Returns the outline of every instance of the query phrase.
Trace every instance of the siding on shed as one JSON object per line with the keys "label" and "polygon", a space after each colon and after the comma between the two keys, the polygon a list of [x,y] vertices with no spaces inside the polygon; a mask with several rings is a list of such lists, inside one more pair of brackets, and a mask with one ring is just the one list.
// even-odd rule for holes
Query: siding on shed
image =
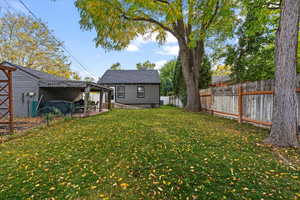
{"label": "siding on shed", "polygon": [[[125,86],[125,98],[118,98],[117,95],[117,88],[115,85],[116,89],[116,95],[115,93],[116,101],[117,103],[134,105],[153,104],[159,104],[160,96],[160,85],[156,84],[156,85],[143,84],[140,84],[136,85],[117,85],[120,86]],[[145,90],[145,97],[143,98],[137,98],[137,87],[139,86],[143,86]]]}
{"label": "siding on shed", "polygon": [[[38,80],[32,76],[31,76],[25,72],[18,69],[13,73],[13,92],[14,112],[14,116],[17,117],[27,117],[31,113],[27,112],[31,110],[31,102],[34,101],[38,101],[39,93]],[[23,99],[23,93],[34,92],[36,96],[32,97],[29,97],[25,95]],[[6,79],[4,74],[0,73],[0,79],[4,78]]]}

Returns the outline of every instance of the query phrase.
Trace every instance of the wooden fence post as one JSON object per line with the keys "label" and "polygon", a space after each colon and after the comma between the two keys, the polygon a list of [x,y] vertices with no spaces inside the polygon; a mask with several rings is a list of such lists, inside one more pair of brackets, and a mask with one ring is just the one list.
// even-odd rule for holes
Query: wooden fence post
{"label": "wooden fence post", "polygon": [[13,79],[12,75],[12,71],[8,71],[8,82],[9,80],[8,87],[9,87],[8,92],[9,103],[8,107],[9,105],[8,111],[9,109],[9,127],[10,133],[13,133],[14,129],[13,124],[13,111],[14,113],[13,108],[13,89],[12,85],[13,83],[12,79]]}
{"label": "wooden fence post", "polygon": [[239,115],[238,115],[239,117],[238,122],[241,123],[242,123],[243,119],[243,93],[242,84],[240,84],[238,88],[238,109]]}
{"label": "wooden fence post", "polygon": [[214,108],[213,107],[214,103],[214,99],[213,88],[210,89],[211,94],[210,98],[211,98],[210,102],[210,106],[211,114],[214,115]]}

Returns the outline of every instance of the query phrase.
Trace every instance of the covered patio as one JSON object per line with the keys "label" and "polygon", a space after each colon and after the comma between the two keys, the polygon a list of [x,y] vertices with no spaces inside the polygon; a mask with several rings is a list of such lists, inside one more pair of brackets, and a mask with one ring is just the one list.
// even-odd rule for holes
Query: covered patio
{"label": "covered patio", "polygon": [[[111,109],[111,96],[112,90],[92,82],[81,81],[67,80],[40,80],[39,84],[40,98],[46,101],[57,100],[63,100],[71,102],[74,102],[78,100],[83,100],[83,106],[79,108],[82,109],[84,113],[78,113],[73,116],[77,116],[84,117],[88,116],[103,112],[103,111]],[[91,92],[99,93],[99,101],[94,103],[93,105],[89,104],[92,103],[89,101]],[[103,98],[105,96],[108,98]]]}

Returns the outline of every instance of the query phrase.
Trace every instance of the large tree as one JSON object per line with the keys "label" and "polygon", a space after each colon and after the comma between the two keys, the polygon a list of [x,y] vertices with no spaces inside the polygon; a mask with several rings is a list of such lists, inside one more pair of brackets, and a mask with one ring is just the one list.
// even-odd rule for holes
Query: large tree
{"label": "large tree", "polygon": [[281,6],[281,11],[280,24],[277,32],[276,41],[276,56],[275,91],[274,100],[272,124],[270,136],[264,141],[267,143],[278,146],[287,147],[295,147],[299,146],[297,135],[298,128],[297,118],[298,100],[296,94],[296,76],[297,56],[298,40],[299,28],[300,0],[283,0]]}
{"label": "large tree", "polygon": [[80,11],[82,28],[89,30],[95,29],[97,33],[96,44],[108,49],[121,50],[128,46],[130,42],[140,35],[144,35],[148,33],[158,33],[156,37],[157,41],[162,44],[166,41],[167,33],[171,33],[178,41],[182,66],[182,70],[187,88],[187,101],[186,110],[191,111],[200,111],[200,101],[198,88],[199,84],[199,66],[201,69],[205,46],[205,40],[212,35],[217,38],[225,37],[226,33],[231,33],[235,11],[233,7],[236,0],[133,0],[76,0],[76,5]]}
{"label": "large tree", "polygon": [[7,61],[15,64],[24,66],[67,78],[79,79],[78,75],[70,70],[70,63],[68,59],[61,48],[63,44],[55,38],[43,22],[35,20],[35,19],[29,16],[13,13],[7,13],[0,18],[0,61]]}
{"label": "large tree", "polygon": [[[173,90],[175,95],[179,97],[184,105],[188,104],[187,103],[187,88],[185,82],[182,80],[184,79],[182,71],[182,66],[180,57],[178,57],[175,67],[173,81]],[[199,89],[203,89],[208,88],[211,81],[212,74],[211,67],[212,69],[211,63],[207,56],[205,55],[203,59],[203,62],[201,68],[199,68],[199,74],[200,74],[198,82],[199,84]]]}

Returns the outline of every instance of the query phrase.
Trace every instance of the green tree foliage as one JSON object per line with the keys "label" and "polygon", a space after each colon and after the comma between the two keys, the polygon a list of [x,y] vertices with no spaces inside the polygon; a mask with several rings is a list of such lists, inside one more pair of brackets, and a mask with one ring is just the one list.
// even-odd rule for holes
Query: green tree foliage
{"label": "green tree foliage", "polygon": [[202,68],[199,69],[199,75],[200,73],[199,82],[199,89],[204,89],[208,88],[210,83],[211,83],[212,71],[211,69],[212,67],[211,63],[208,57],[206,56],[204,56],[202,67]]}
{"label": "green tree foliage", "polygon": [[72,79],[77,80],[81,80],[81,78],[79,74],[74,72],[72,76]]}
{"label": "green tree foliage", "polygon": [[174,91],[174,82],[173,84],[175,70],[177,62],[177,60],[172,60],[168,62],[160,69],[160,75],[161,87],[160,91],[162,96],[166,96],[171,95]]}
{"label": "green tree foliage", "polygon": [[183,104],[184,105],[186,105],[187,98],[186,85],[184,79],[182,70],[182,66],[180,57],[178,57],[177,60],[175,68],[173,80],[174,90],[174,95],[178,96]]}
{"label": "green tree foliage", "polygon": [[[273,23],[274,21],[272,15],[265,14],[268,10],[261,6],[255,9],[254,3],[249,4],[248,10],[245,21],[242,25],[237,31],[237,35],[239,39],[237,45],[227,47],[227,56],[225,62],[226,65],[232,66],[232,79],[237,82],[244,81],[251,81],[265,79],[269,79],[274,77],[274,55],[275,47],[274,43],[275,35],[275,27]],[[266,19],[264,20],[265,21],[261,20],[263,14]],[[260,23],[256,22],[260,20]],[[255,29],[253,29],[255,25]]]}
{"label": "green tree foliage", "polygon": [[92,77],[86,77],[85,76],[84,81],[90,82],[94,82],[96,80]]}
{"label": "green tree foliage", "polygon": [[121,50],[127,47],[131,41],[140,35],[144,35],[148,33],[157,33],[156,40],[162,45],[166,40],[167,32],[171,33],[178,41],[182,66],[183,75],[187,86],[188,98],[186,109],[190,111],[198,111],[200,108],[200,101],[198,89],[199,71],[199,67],[201,68],[203,61],[205,41],[208,37],[214,36],[216,38],[225,38],[230,35],[236,18],[234,9],[236,0],[140,0],[76,0],[76,5],[80,11],[82,28],[88,30],[96,29],[97,35],[95,39],[97,46],[101,46],[109,50]]}
{"label": "green tree foliage", "polygon": [[61,49],[62,43],[57,41],[51,34],[52,34],[43,22],[37,21],[31,17],[19,14],[6,13],[4,16],[0,17],[0,61],[7,61],[19,65],[27,67],[63,77],[77,79],[80,77],[76,73],[71,71],[70,66],[70,62]]}
{"label": "green tree foliage", "polygon": [[110,70],[121,70],[121,65],[118,61],[117,63],[112,64],[110,68]]}
{"label": "green tree foliage", "polygon": [[[245,81],[250,81],[270,79],[274,79],[275,65],[275,58],[274,54],[275,50],[275,40],[276,30],[278,29],[279,9],[279,0],[273,0],[267,1],[263,0],[243,0],[244,9],[240,14],[245,17],[235,33],[238,40],[237,44],[233,44],[227,45],[224,52],[220,55],[225,59],[225,64],[231,67],[231,74],[232,80],[236,82]],[[300,55],[300,51],[298,51],[298,55]]]}
{"label": "green tree foliage", "polygon": [[151,61],[146,60],[148,61],[146,61],[143,63],[138,63],[136,64],[136,68],[139,70],[150,70],[155,68],[157,66],[155,64],[150,62]]}

